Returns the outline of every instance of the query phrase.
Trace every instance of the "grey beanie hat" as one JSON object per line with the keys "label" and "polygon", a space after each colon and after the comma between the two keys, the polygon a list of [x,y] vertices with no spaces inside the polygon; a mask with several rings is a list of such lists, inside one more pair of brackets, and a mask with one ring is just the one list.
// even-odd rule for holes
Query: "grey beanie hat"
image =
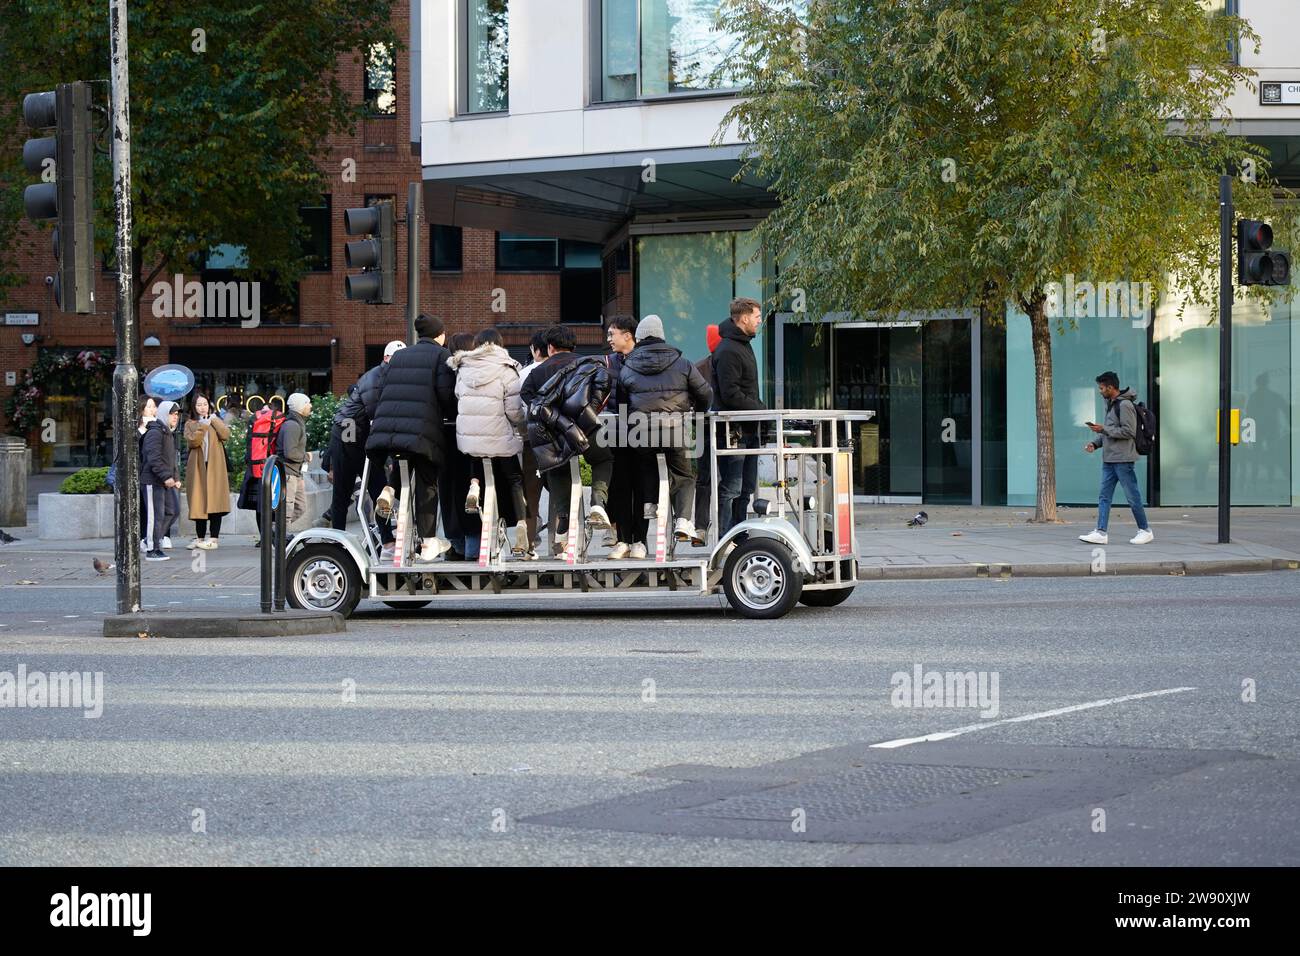
{"label": "grey beanie hat", "polygon": [[648,315],[638,323],[635,334],[635,341],[639,342],[648,337],[665,338],[664,328],[660,317],[656,315]]}
{"label": "grey beanie hat", "polygon": [[300,414],[305,407],[310,404],[310,399],[305,393],[295,392],[288,397],[286,404],[289,409],[294,412]]}

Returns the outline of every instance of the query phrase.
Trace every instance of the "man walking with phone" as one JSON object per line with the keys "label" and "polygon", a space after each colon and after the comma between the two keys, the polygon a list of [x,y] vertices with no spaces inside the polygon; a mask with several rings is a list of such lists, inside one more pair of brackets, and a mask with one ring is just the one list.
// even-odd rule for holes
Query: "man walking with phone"
{"label": "man walking with phone", "polygon": [[1083,447],[1086,453],[1102,450],[1102,476],[1096,529],[1088,534],[1079,536],[1082,542],[1104,545],[1108,543],[1107,531],[1113,493],[1117,484],[1122,486],[1139,531],[1129,542],[1138,545],[1150,543],[1154,537],[1148,523],[1136,477],[1135,466],[1139,454],[1137,449],[1138,415],[1135,407],[1136,393],[1130,388],[1121,389],[1117,372],[1107,371],[1096,377],[1099,391],[1107,403],[1103,423],[1084,423],[1097,435]]}

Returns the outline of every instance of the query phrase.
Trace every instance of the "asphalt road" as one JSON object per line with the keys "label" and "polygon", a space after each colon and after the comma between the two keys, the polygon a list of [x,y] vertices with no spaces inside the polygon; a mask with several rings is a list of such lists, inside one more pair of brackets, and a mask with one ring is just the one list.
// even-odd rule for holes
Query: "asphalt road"
{"label": "asphalt road", "polygon": [[[836,610],[799,609],[776,623],[738,619],[716,599],[631,598],[622,603],[452,603],[440,612],[398,612],[365,603],[345,634],[319,639],[216,641],[106,640],[97,633],[114,595],[110,584],[0,587],[0,672],[103,672],[103,716],[87,720],[77,708],[0,707],[0,864],[1080,864],[1300,864],[1300,654],[1296,641],[1300,575],[1283,573],[1221,577],[979,580],[871,583]],[[655,792],[714,768],[752,768],[753,787],[774,785],[783,773],[763,766],[830,748],[903,740],[972,726],[953,738],[869,751],[896,760],[1000,768],[940,794],[954,770],[914,787],[915,767],[904,767],[898,790],[878,783],[809,799],[807,832],[755,840],[673,826],[696,812],[673,810],[659,833],[530,822],[532,817]],[[1189,769],[1096,788],[1081,777],[1044,800],[996,788],[1014,762],[1100,755],[1121,770],[1157,758],[1176,763],[1191,751],[1215,752]],[[891,679],[916,667],[997,674],[997,716],[960,706],[898,706]],[[816,822],[850,817],[875,785],[895,804],[890,825],[919,827],[920,839],[822,842]],[[162,606],[252,605],[251,588],[151,588],[148,600]],[[940,797],[954,802],[928,839],[924,820]],[[986,822],[963,827],[971,802],[983,797]]]}

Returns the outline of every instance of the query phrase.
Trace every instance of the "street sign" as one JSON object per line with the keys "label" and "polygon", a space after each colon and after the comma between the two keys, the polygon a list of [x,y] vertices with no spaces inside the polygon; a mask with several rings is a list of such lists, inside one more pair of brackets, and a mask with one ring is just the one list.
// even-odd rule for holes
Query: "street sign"
{"label": "street sign", "polygon": [[39,325],[39,313],[29,312],[6,312],[4,324],[7,326],[34,326]]}
{"label": "street sign", "polygon": [[280,470],[279,467],[272,469],[271,482],[271,507],[273,511],[280,506],[282,489],[281,484]]}
{"label": "street sign", "polygon": [[188,367],[177,364],[169,364],[155,368],[146,375],[143,386],[145,394],[159,400],[178,401],[183,398],[194,388],[195,376]]}
{"label": "street sign", "polygon": [[1287,105],[1300,105],[1300,81],[1263,81],[1259,85],[1260,104],[1272,106]]}

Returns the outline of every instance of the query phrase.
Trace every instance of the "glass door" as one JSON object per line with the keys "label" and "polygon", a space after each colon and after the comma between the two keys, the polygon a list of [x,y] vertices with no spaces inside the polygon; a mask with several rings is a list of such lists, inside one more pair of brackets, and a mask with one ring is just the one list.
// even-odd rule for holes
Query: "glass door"
{"label": "glass door", "polygon": [[834,405],[838,409],[875,411],[874,419],[859,424],[854,481],[854,494],[875,498],[919,498],[922,493],[922,328],[916,324],[895,325],[856,323],[836,327]]}

